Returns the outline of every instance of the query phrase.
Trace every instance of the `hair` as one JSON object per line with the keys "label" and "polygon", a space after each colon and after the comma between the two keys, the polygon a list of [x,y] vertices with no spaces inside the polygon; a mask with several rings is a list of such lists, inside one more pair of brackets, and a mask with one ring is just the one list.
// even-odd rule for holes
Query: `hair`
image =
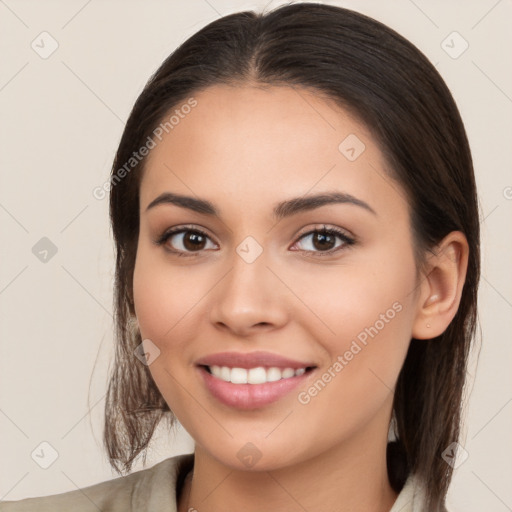
{"label": "hair", "polygon": [[433,341],[412,339],[395,388],[393,407],[396,440],[387,446],[389,482],[398,493],[409,475],[415,473],[424,484],[427,496],[426,509],[433,512],[443,509],[453,470],[440,456],[449,445],[459,439],[465,378],[470,346],[476,330],[477,292],[480,270],[479,213],[472,159],[464,126],[451,93],[434,66],[413,44],[385,25],[365,15],[339,7],[312,3],[286,4],[265,14],[248,11],[223,16],[200,30],[169,55],[147,83],[130,113],[113,163],[110,193],[110,215],[116,251],[114,302],[116,351],[105,403],[104,443],[113,469],[129,472],[135,459],[146,452],[154,431],[164,417],[174,426],[175,417],[156,386],[147,366],[134,359],[134,350],[142,342],[140,332],[134,328],[133,275],[139,233],[139,190],[146,158],[141,158],[128,173],[118,173],[172,110],[190,96],[213,85],[289,86],[308,89],[348,110],[369,129],[383,153],[389,177],[399,183],[408,198],[417,268],[421,268],[426,256],[449,232],[457,230],[465,234],[469,247],[468,268],[458,311],[446,331]]}

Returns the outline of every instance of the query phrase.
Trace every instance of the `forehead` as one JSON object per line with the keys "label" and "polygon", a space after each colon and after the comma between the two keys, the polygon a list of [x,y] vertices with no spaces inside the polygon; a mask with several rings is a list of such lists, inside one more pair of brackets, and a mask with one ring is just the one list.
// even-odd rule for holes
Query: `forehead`
{"label": "forehead", "polygon": [[[310,190],[318,191],[338,189],[373,201],[385,185],[383,178],[385,163],[381,152],[367,128],[345,110],[320,94],[307,89],[287,86],[258,87],[249,85],[239,86],[217,85],[193,94],[196,105],[190,109],[184,109],[179,118],[150,152],[141,186],[141,206],[142,210],[158,194],[167,190],[209,197],[215,202],[230,201],[238,197],[238,204],[256,208],[265,200],[275,202],[284,197],[304,195]],[[180,113],[180,105],[176,105],[172,111]]]}
{"label": "forehead", "polygon": [[[215,85],[194,94],[196,106],[178,120],[174,115],[176,124],[167,131],[186,139],[189,144],[199,143],[212,145],[219,150],[223,147],[218,145],[227,135],[238,151],[254,149],[256,143],[268,144],[273,156],[277,155],[278,143],[286,142],[280,149],[282,154],[289,157],[295,148],[318,149],[318,144],[323,142],[325,146],[333,149],[333,142],[341,138],[347,130],[372,143],[370,135],[366,127],[333,101],[319,92],[293,86]],[[178,104],[173,110],[182,110]]]}

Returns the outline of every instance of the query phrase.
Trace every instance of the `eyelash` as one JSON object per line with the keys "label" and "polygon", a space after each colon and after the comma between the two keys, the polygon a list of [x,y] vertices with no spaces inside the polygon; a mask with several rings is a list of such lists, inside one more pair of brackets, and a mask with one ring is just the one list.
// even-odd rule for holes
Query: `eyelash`
{"label": "eyelash", "polygon": [[[305,251],[303,252],[314,253],[315,257],[322,257],[332,255],[345,247],[351,247],[356,241],[344,232],[336,228],[324,226],[321,228],[316,228],[300,235],[297,241],[301,240],[306,237],[313,234],[318,233],[337,236],[342,240],[343,244],[333,249],[330,249],[326,251]],[[190,226],[181,226],[166,231],[155,240],[154,243],[159,246],[163,246],[173,235],[182,233],[191,232],[198,234],[207,238],[211,238],[203,230]],[[180,257],[195,257],[200,255],[203,250],[199,251],[184,251],[166,248],[168,251]]]}

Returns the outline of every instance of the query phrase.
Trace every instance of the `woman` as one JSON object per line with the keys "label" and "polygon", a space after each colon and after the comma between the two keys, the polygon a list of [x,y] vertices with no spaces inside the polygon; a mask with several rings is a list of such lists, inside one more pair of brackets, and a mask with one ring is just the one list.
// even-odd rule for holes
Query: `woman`
{"label": "woman", "polygon": [[443,511],[453,469],[445,454],[457,446],[467,357],[475,327],[479,261],[479,222],[473,166],[464,127],[452,96],[436,70],[413,45],[383,24],[355,12],[332,6],[305,3],[284,6],[264,15],[246,12],[229,15],[208,25],[180,46],[159,68],[136,101],[117,151],[110,183],[110,212],[116,247],[116,360],[107,395],[104,439],[110,462],[120,472],[129,472],[136,457],[144,454],[156,427],[164,417],[171,426],[177,418],[195,440],[195,453],[170,458],[149,469],[70,493],[0,504],[0,510],[81,510],[216,511],[232,510]]}

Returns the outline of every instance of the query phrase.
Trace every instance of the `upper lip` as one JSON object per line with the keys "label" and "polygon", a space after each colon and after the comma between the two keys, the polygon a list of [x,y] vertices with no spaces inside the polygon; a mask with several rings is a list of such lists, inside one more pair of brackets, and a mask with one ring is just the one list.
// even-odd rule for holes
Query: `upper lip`
{"label": "upper lip", "polygon": [[248,369],[258,367],[265,367],[290,368],[295,369],[312,367],[316,366],[313,363],[294,360],[275,354],[269,352],[258,351],[249,353],[231,352],[223,352],[210,355],[203,357],[196,361],[196,364],[202,366],[223,366],[233,368],[243,368]]}

